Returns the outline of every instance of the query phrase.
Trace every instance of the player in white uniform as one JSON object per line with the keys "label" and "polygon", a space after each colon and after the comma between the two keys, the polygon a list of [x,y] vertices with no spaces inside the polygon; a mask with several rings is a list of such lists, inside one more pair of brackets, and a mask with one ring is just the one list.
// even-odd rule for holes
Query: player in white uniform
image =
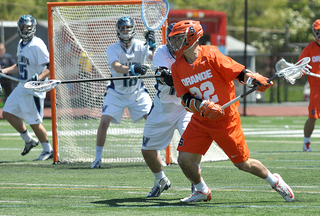
{"label": "player in white uniform", "polygon": [[[154,185],[150,193],[145,197],[159,197],[163,190],[167,190],[171,185],[170,181],[166,176],[162,168],[162,161],[159,154],[159,151],[166,149],[173,137],[176,128],[179,132],[182,135],[188,124],[191,118],[192,114],[191,112],[187,112],[181,104],[181,99],[176,96],[171,75],[171,65],[176,61],[170,50],[168,45],[163,45],[158,47],[154,54],[153,61],[153,68],[156,69],[156,74],[164,76],[163,78],[157,79],[157,86],[156,84],[157,91],[154,99],[153,106],[149,114],[144,127],[143,138],[143,142],[141,150],[146,163],[154,175],[155,179]],[[166,36],[168,35],[172,29],[175,23],[171,23],[167,28]],[[199,161],[200,164],[201,157]]]}
{"label": "player in white uniform", "polygon": [[[39,142],[42,144],[43,150],[39,157],[34,160],[46,160],[53,157],[51,144],[49,143],[46,130],[42,124],[43,118],[44,100],[46,96],[45,92],[41,93],[28,90],[24,87],[23,83],[19,83],[7,99],[3,109],[3,116],[20,134],[25,143],[25,148],[21,154],[24,155],[28,154],[33,147],[37,146]],[[17,50],[17,64],[11,66],[2,70],[2,73],[7,74],[20,73],[20,79],[25,81],[30,80],[46,80],[50,73],[49,68],[49,52],[43,40],[35,36],[37,20],[30,15],[22,15],[18,21],[17,25],[18,33],[21,38]],[[39,141],[30,135],[23,121],[24,118],[25,123],[30,125]]]}
{"label": "player in white uniform", "polygon": [[[137,122],[143,118],[147,118],[149,112],[152,104],[152,101],[145,87],[141,84],[141,88],[139,88],[139,79],[130,79],[128,80],[122,80],[112,81],[107,87],[107,92],[105,96],[102,111],[102,115],[97,133],[96,148],[96,156],[95,161],[91,164],[90,168],[99,168],[101,165],[101,161],[104,144],[106,139],[106,135],[110,122],[120,124],[124,110],[127,106],[133,122]],[[146,49],[145,42],[135,39],[134,40],[135,30],[135,22],[131,17],[128,16],[119,18],[116,25],[117,35],[120,40],[107,48],[106,52],[107,56],[107,65],[111,66],[111,77],[122,77],[131,75],[143,75],[147,72],[148,66],[142,65]],[[156,46],[154,31],[148,31],[145,37],[149,45],[148,56],[151,61]],[[134,101],[137,99],[138,90],[139,94],[138,102]]]}

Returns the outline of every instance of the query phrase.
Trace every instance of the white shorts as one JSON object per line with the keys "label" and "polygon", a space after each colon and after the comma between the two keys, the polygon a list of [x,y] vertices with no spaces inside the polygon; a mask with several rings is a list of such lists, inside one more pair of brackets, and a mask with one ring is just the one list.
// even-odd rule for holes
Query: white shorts
{"label": "white shorts", "polygon": [[141,89],[139,97],[138,102],[135,101],[137,96],[136,94],[128,95],[121,95],[115,92],[111,89],[109,89],[104,99],[104,101],[102,109],[102,115],[108,115],[112,117],[112,118],[111,122],[114,123],[119,124],[121,121],[123,114],[125,108],[127,107],[129,111],[131,118],[134,123],[142,119],[144,115],[148,114],[150,110],[152,105],[152,101],[148,93],[145,89]]}
{"label": "white shorts", "polygon": [[[154,102],[154,106],[150,112],[147,119],[144,127],[143,138],[142,149],[147,150],[158,150],[160,151],[167,148],[173,137],[176,128],[179,132],[180,136],[182,135],[191,119],[192,113],[186,111],[182,105],[172,104],[172,108],[168,109],[168,107],[162,108],[163,104],[160,103],[158,98],[155,96]],[[171,110],[170,112],[165,112],[162,110]]]}
{"label": "white shorts", "polygon": [[26,124],[32,125],[42,123],[43,117],[44,102],[44,98],[40,98],[32,95],[28,93],[21,88],[16,87],[12,92],[7,99],[3,108],[3,111],[14,115],[20,118],[25,120]]}

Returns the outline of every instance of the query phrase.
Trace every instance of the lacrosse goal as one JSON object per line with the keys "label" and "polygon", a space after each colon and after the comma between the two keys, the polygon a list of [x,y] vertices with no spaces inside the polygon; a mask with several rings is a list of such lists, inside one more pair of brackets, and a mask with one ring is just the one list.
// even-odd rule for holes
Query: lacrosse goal
{"label": "lacrosse goal", "polygon": [[[89,1],[87,2],[48,2],[47,4],[51,79],[67,80],[78,79],[90,79],[111,77],[110,68],[106,65],[107,59],[105,52],[108,46],[118,41],[115,26],[118,19],[123,16],[129,16],[136,21],[136,39],[144,40],[143,32],[145,28],[141,19],[141,1]],[[107,81],[99,82],[85,82],[65,84],[61,84],[51,91],[52,127],[54,154],[54,162],[92,162],[95,157],[95,140],[101,116],[101,109],[106,89]],[[123,162],[135,162],[144,161],[141,152],[142,137],[145,120],[141,120],[137,123],[133,124],[128,112],[124,112],[121,124],[111,124],[108,130],[108,134],[102,158],[102,163]],[[226,159],[225,154],[214,144],[207,157],[211,160],[221,160]],[[142,80],[150,93],[152,99],[155,94],[155,78]],[[164,44],[166,24],[155,32],[157,44]],[[163,160],[175,162],[177,156],[176,147],[172,145],[170,155],[161,153]],[[174,141],[176,145],[180,139],[177,132]],[[155,73],[150,70],[147,74],[151,75]]]}

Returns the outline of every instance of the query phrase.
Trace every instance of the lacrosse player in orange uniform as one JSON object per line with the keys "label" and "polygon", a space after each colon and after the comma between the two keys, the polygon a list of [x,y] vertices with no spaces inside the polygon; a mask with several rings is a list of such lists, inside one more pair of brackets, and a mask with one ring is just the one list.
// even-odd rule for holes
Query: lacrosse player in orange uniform
{"label": "lacrosse player in orange uniform", "polygon": [[[308,76],[308,80],[310,87],[309,105],[308,109],[309,113],[309,117],[305,123],[304,128],[304,138],[303,151],[311,151],[311,143],[310,138],[313,132],[315,125],[316,120],[320,117],[320,103],[319,99],[320,93],[319,78],[311,76]],[[315,40],[307,45],[303,50],[299,58],[299,60],[305,57],[310,57],[311,59],[309,65],[312,66],[311,72],[316,74],[320,74],[320,19],[317,19],[313,24],[312,29]]]}
{"label": "lacrosse player in orange uniform", "polygon": [[176,23],[169,36],[169,42],[174,49],[177,60],[172,66],[172,75],[176,91],[186,109],[194,113],[188,126],[181,138],[177,149],[179,152],[178,162],[186,177],[193,182],[196,191],[188,197],[181,199],[182,202],[190,202],[209,201],[212,197],[211,191],[203,180],[200,169],[196,162],[196,158],[200,155],[204,155],[214,140],[219,145],[238,169],[248,172],[266,180],[286,201],[294,201],[294,194],[290,187],[284,182],[279,174],[272,174],[260,161],[250,158],[250,153],[246,143],[240,120],[240,115],[238,111],[239,102],[234,103],[223,111],[220,106],[235,98],[235,93],[233,80],[238,79],[240,83],[246,84],[250,87],[258,85],[258,91],[264,91],[274,84],[260,74],[246,70],[244,66],[224,55],[214,46],[200,46],[198,42],[203,35],[203,31],[202,27],[198,21],[187,20]]}

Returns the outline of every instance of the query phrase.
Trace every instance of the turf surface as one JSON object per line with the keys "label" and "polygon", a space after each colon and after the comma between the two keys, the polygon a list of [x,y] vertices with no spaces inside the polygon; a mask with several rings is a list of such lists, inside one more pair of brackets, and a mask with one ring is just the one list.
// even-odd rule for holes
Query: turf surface
{"label": "turf surface", "polygon": [[[82,163],[53,165],[51,161],[35,162],[31,160],[37,158],[41,151],[41,147],[34,148],[27,156],[19,155],[23,149],[23,143],[20,137],[6,121],[0,119],[0,215],[144,215],[318,215],[320,211],[320,143],[319,139],[320,133],[318,123],[312,138],[312,152],[302,152],[303,128],[306,117],[242,117],[242,124],[252,157],[260,160],[270,171],[279,173],[295,192],[295,202],[288,203],[264,181],[247,173],[237,170],[230,161],[212,162],[206,162],[201,164],[204,179],[213,192],[213,197],[211,201],[192,204],[180,203],[180,199],[190,195],[190,183],[183,174],[178,165],[170,165],[163,168],[173,187],[162,193],[159,198],[145,199],[144,197],[151,189],[153,185],[153,175],[144,163],[116,164],[102,164],[102,169],[89,169],[90,163]],[[52,130],[50,120],[45,120],[44,125],[48,131]]]}

